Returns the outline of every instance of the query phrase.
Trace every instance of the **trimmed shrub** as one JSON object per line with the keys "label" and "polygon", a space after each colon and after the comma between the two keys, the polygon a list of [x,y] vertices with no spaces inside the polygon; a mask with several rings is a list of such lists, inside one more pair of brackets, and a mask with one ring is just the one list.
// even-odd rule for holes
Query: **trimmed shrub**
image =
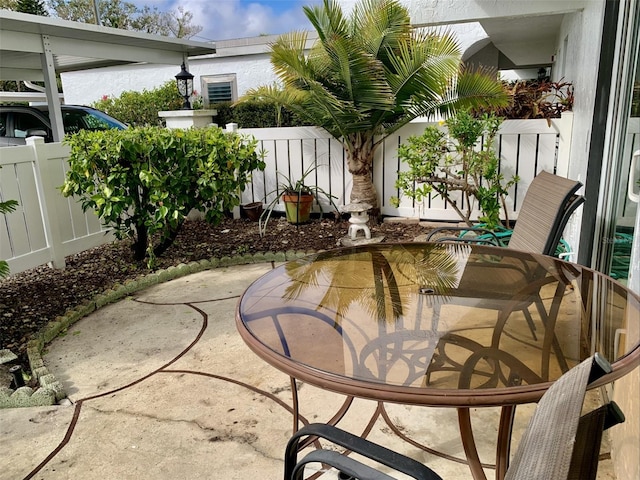
{"label": "trimmed shrub", "polygon": [[192,208],[204,212],[207,222],[218,223],[224,214],[240,204],[240,194],[250,179],[251,171],[264,168],[264,163],[256,153],[257,141],[244,135],[226,133],[217,127],[184,130],[180,129],[170,130],[160,127],[141,127],[124,130],[82,131],[65,140],[71,146],[70,165],[62,191],[63,195],[80,197],[83,209],[94,209],[105,225],[113,227],[117,238],[133,238],[135,258],[139,260],[148,257],[151,267],[155,257],[161,255],[171,244]]}
{"label": "trimmed shrub", "polygon": [[222,127],[229,123],[237,123],[240,128],[254,128],[289,127],[311,125],[307,122],[304,122],[295,114],[285,107],[281,107],[280,112],[280,117],[278,120],[278,108],[276,104],[262,101],[263,102],[244,102],[236,104],[229,102],[215,104],[212,108],[216,109],[218,113],[214,119],[217,124]]}

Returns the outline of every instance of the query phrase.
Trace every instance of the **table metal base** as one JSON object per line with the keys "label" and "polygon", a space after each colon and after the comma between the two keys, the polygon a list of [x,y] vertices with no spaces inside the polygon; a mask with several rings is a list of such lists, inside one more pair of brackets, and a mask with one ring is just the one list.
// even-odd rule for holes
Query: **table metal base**
{"label": "table metal base", "polygon": [[[470,408],[457,408],[458,420],[460,435],[466,458],[462,458],[439,451],[420,443],[404,434],[394,423],[387,412],[384,402],[379,401],[373,414],[360,436],[366,439],[377,421],[381,417],[388,427],[400,438],[411,445],[433,455],[455,462],[468,465],[474,480],[488,480],[484,469],[496,469],[495,480],[503,480],[507,470],[510,451],[512,429],[515,415],[515,406],[502,406],[496,448],[496,464],[490,464],[481,462],[478,454],[471,423]],[[296,378],[290,377],[293,402],[293,433],[297,432],[301,424],[306,424],[299,414],[299,400]],[[346,396],[344,403],[332,418],[325,423],[336,426],[347,413],[354,400],[354,396]],[[300,444],[301,450],[313,443],[319,448],[319,441],[315,438],[309,438]],[[318,472],[307,479],[312,480],[317,478],[324,473]],[[348,451],[343,453],[348,455]]]}

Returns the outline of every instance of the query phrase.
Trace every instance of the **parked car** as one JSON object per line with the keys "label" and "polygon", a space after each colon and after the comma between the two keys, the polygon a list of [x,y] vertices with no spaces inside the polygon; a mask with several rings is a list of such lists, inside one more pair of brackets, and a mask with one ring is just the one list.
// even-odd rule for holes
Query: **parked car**
{"label": "parked car", "polygon": [[[48,111],[48,105],[36,106],[0,105],[0,147],[26,144],[25,139],[32,136],[43,136],[46,142],[53,142],[53,136]],[[65,134],[71,134],[83,130],[104,130],[113,128],[120,129],[128,128],[125,124],[102,112],[91,107],[71,105],[62,105],[62,115]]]}

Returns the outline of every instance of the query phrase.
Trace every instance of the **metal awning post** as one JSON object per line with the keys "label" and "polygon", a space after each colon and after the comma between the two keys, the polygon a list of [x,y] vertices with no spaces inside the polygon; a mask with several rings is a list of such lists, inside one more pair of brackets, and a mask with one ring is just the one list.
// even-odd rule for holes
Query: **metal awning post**
{"label": "metal awning post", "polygon": [[41,55],[42,69],[44,77],[47,101],[49,108],[49,112],[54,142],[62,142],[64,135],[64,131],[60,100],[57,89],[57,85],[54,58],[49,37],[48,35],[42,35],[43,52]]}

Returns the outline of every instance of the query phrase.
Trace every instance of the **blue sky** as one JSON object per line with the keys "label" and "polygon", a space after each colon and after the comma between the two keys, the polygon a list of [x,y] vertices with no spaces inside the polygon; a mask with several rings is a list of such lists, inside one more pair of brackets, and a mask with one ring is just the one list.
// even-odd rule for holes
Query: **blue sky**
{"label": "blue sky", "polygon": [[278,34],[297,29],[307,29],[311,27],[301,7],[315,3],[321,0],[130,0],[139,7],[144,5],[155,6],[162,11],[174,10],[180,5],[194,14],[194,23],[202,26],[203,30],[194,40],[204,41],[257,36],[263,34]]}

